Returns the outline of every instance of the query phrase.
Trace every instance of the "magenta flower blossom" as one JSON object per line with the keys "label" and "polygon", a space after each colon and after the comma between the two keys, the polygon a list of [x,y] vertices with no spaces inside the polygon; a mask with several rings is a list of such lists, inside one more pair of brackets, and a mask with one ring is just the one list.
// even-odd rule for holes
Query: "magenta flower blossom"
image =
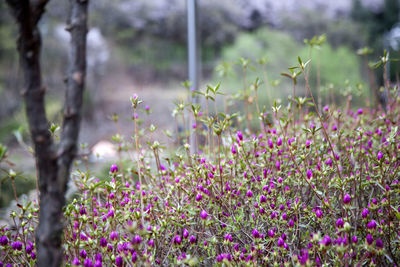
{"label": "magenta flower blossom", "polygon": [[260,236],[260,234],[258,230],[257,229],[253,229],[252,233],[254,238],[259,238]]}
{"label": "magenta flower blossom", "polygon": [[278,171],[281,169],[280,166],[280,162],[278,159],[276,162],[276,167]]}
{"label": "magenta flower blossom", "polygon": [[116,240],[118,237],[118,233],[116,231],[112,231],[110,234],[110,239],[112,240]]}
{"label": "magenta flower blossom", "polygon": [[133,238],[132,243],[135,244],[140,244],[142,240],[140,236],[141,235],[137,235]]}
{"label": "magenta flower blossom", "polygon": [[5,246],[8,244],[8,240],[7,236],[1,236],[0,239],[0,245]]}
{"label": "magenta flower blossom", "polygon": [[380,151],[378,151],[377,156],[377,160],[380,161],[383,157],[383,153]]}
{"label": "magenta flower blossom", "polygon": [[278,240],[277,244],[279,247],[283,247],[284,245],[284,241],[282,237],[281,236]]}
{"label": "magenta flower blossom", "polygon": [[181,242],[182,240],[180,235],[176,235],[173,240],[174,245],[175,244],[179,244],[177,245],[181,244]]}
{"label": "magenta flower blossom", "polygon": [[106,247],[107,246],[107,242],[106,238],[102,237],[100,241],[100,246],[102,247]]}
{"label": "magenta flower blossom", "polygon": [[113,173],[119,172],[117,171],[119,170],[117,165],[116,164],[112,164],[110,168],[110,172]]}
{"label": "magenta flower blossom", "polygon": [[377,224],[376,225],[376,221],[375,220],[371,220],[371,221],[367,223],[367,228],[370,229],[375,229]]}
{"label": "magenta flower blossom", "polygon": [[78,258],[76,257],[75,257],[72,262],[73,265],[78,266],[80,265],[80,262]]}
{"label": "magenta flower blossom", "polygon": [[243,141],[243,135],[240,130],[239,132],[238,130],[237,134],[237,138],[241,141]]}
{"label": "magenta flower blossom", "polygon": [[87,257],[87,253],[83,248],[80,252],[80,257],[81,257],[85,259]]}
{"label": "magenta flower blossom", "polygon": [[12,248],[15,250],[21,250],[23,245],[22,242],[18,241],[16,241],[12,243]]}
{"label": "magenta flower blossom", "polygon": [[282,141],[281,137],[278,137],[277,141],[277,145],[278,147],[282,145]]}
{"label": "magenta flower blossom", "polygon": [[363,109],[361,108],[357,110],[357,114],[359,115],[363,114]]}
{"label": "magenta flower blossom", "polygon": [[342,218],[340,218],[336,221],[336,225],[338,228],[342,228],[344,224],[344,222]]}
{"label": "magenta flower blossom", "polygon": [[121,256],[117,256],[115,260],[115,263],[117,267],[121,267],[123,264],[123,258]]}
{"label": "magenta flower blossom", "polygon": [[309,148],[311,144],[311,141],[307,139],[305,144],[306,148]]}
{"label": "magenta flower blossom", "polygon": [[250,190],[248,190],[246,194],[247,197],[251,198],[253,195],[252,191]]}
{"label": "magenta flower blossom", "polygon": [[327,246],[331,245],[332,241],[329,235],[325,235],[323,239],[323,243],[326,247]]}
{"label": "magenta flower blossom", "polygon": [[343,200],[344,204],[349,204],[351,202],[351,198],[349,194],[345,194],[344,199]]}
{"label": "magenta flower blossom", "polygon": [[355,234],[352,238],[352,242],[355,243],[359,242],[358,241],[358,239],[356,235]]}
{"label": "magenta flower blossom", "polygon": [[91,259],[87,258],[84,262],[84,267],[94,267],[93,263]]}
{"label": "magenta flower blossom", "polygon": [[366,240],[369,246],[370,245],[372,244],[374,240],[372,235],[371,234],[367,234],[366,239]]}
{"label": "magenta flower blossom", "polygon": [[274,234],[275,234],[273,230],[271,228],[268,232],[268,236],[272,238],[273,236],[274,238]]}
{"label": "magenta flower blossom", "polygon": [[266,196],[265,195],[261,195],[260,198],[260,203],[265,203],[266,201]]}
{"label": "magenta flower blossom", "polygon": [[196,196],[195,200],[197,201],[201,201],[202,200],[202,196],[199,192]]}
{"label": "magenta flower blossom", "polygon": [[192,244],[196,243],[196,237],[193,235],[191,235],[189,239],[190,243]]}
{"label": "magenta flower blossom", "polygon": [[237,154],[236,146],[234,145],[232,145],[231,150],[232,154]]}
{"label": "magenta flower blossom", "polygon": [[362,212],[362,217],[365,218],[368,216],[369,212],[370,211],[366,208],[364,208]]}
{"label": "magenta flower blossom", "polygon": [[208,215],[206,211],[204,210],[202,210],[200,214],[200,216],[203,220],[207,219]]}
{"label": "magenta flower blossom", "polygon": [[308,179],[310,179],[312,176],[313,175],[311,169],[307,169],[307,170],[306,174]]}
{"label": "magenta flower blossom", "polygon": [[186,238],[189,236],[189,233],[187,229],[185,228],[183,231],[183,237]]}
{"label": "magenta flower blossom", "polygon": [[384,248],[383,247],[383,243],[382,239],[378,238],[377,240],[376,238],[376,247],[380,249]]}
{"label": "magenta flower blossom", "polygon": [[290,228],[294,226],[294,222],[293,219],[290,219],[288,224]]}
{"label": "magenta flower blossom", "polygon": [[317,218],[321,218],[323,216],[323,212],[319,209],[318,210],[317,208],[316,213]]}

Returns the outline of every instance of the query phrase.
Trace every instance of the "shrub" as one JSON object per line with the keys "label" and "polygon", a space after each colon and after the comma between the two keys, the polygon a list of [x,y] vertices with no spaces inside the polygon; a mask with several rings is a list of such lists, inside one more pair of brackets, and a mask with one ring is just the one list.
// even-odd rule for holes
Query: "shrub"
{"label": "shrub", "polygon": [[[190,130],[183,132],[184,144],[172,157],[160,158],[161,145],[153,141],[147,150],[140,146],[142,136],[137,129],[137,106],[142,102],[136,95],[131,98],[134,114],[135,130],[134,137],[138,160],[124,167],[111,165],[108,180],[103,181],[87,172],[75,171],[73,178],[81,194],[65,207],[66,226],[64,233],[65,265],[101,266],[146,265],[264,265],[284,266],[301,265],[398,265],[400,258],[400,161],[398,153],[400,148],[398,124],[400,113],[400,99],[395,87],[386,112],[364,107],[354,111],[348,107],[344,110],[327,105],[320,112],[313,102],[313,111],[291,107],[287,109],[275,102],[269,123],[263,113],[259,114],[260,126],[243,129],[236,115],[224,114],[209,117],[208,103],[204,112],[197,106],[178,104],[176,112],[184,120],[188,109],[195,119],[195,124],[201,121],[210,126],[204,130],[208,138],[204,147],[199,144],[199,152],[192,153],[187,142]],[[35,204],[27,203],[10,216],[16,220],[14,229],[0,227],[0,260],[2,264],[35,264],[36,249],[33,234],[37,221],[38,210]],[[203,94],[207,101],[216,99],[219,86],[209,86]],[[299,60],[299,67],[303,72],[307,65]]]}

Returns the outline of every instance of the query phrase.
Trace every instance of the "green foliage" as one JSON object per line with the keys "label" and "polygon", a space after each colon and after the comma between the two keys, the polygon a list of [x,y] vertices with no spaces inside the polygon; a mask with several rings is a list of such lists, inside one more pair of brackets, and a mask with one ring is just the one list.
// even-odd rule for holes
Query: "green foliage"
{"label": "green foliage", "polygon": [[[279,79],[281,73],[286,67],[296,63],[293,59],[300,55],[306,62],[310,57],[310,49],[309,45],[301,44],[288,34],[280,31],[274,30],[265,27],[252,33],[241,33],[233,44],[224,48],[222,52],[222,62],[217,69],[219,76],[226,76],[228,63],[237,61],[237,56],[240,55],[258,63],[255,71],[250,69],[247,73],[247,81],[253,81],[258,77],[264,80],[267,73],[268,81],[266,85],[271,91],[272,98],[283,98],[289,93],[292,83],[289,79],[285,79],[279,84],[275,83],[277,88],[273,89],[271,85],[274,80]],[[311,54],[311,59],[310,84],[313,90],[316,86],[317,82],[317,68],[318,60],[320,61],[321,79],[321,84],[334,84],[340,88],[345,85],[345,80],[350,80],[355,83],[359,83],[361,79],[358,57],[351,49],[345,46],[340,46],[335,49],[328,43],[323,44],[321,38],[315,38],[313,45],[313,50]],[[222,88],[227,88],[232,92],[237,91],[242,83],[241,70],[236,66],[236,78],[229,79],[227,84],[222,83]],[[264,90],[260,90],[260,98],[265,100],[267,94]],[[304,88],[299,88],[299,93],[304,94]],[[262,71],[265,66],[266,74]]]}

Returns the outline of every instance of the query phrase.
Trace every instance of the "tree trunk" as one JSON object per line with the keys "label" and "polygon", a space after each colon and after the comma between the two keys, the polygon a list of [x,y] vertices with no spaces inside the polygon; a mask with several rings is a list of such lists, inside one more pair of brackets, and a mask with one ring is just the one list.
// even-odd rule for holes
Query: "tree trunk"
{"label": "tree trunk", "polygon": [[60,144],[56,147],[50,134],[48,121],[46,117],[44,99],[45,89],[42,84],[40,61],[41,37],[37,26],[48,0],[6,0],[19,26],[18,50],[24,75],[25,87],[23,91],[26,105],[26,113],[28,120],[31,137],[34,145],[35,156],[39,179],[40,203],[39,225],[36,231],[37,261],[38,266],[61,266],[63,258],[62,244],[63,216],[62,209],[65,203],[65,194],[70,173],[70,167],[76,153],[81,115],[84,81],[86,70],[86,44],[87,22],[87,8],[88,2],[84,0],[71,0],[71,10],[68,29],[71,34],[71,45],[63,123]]}

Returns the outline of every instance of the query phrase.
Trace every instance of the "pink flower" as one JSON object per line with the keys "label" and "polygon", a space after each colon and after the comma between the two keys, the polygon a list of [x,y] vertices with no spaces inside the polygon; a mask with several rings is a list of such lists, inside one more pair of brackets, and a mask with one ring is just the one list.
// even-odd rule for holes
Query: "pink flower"
{"label": "pink flower", "polygon": [[200,214],[200,216],[203,220],[207,219],[208,215],[206,211],[204,210],[202,210]]}

